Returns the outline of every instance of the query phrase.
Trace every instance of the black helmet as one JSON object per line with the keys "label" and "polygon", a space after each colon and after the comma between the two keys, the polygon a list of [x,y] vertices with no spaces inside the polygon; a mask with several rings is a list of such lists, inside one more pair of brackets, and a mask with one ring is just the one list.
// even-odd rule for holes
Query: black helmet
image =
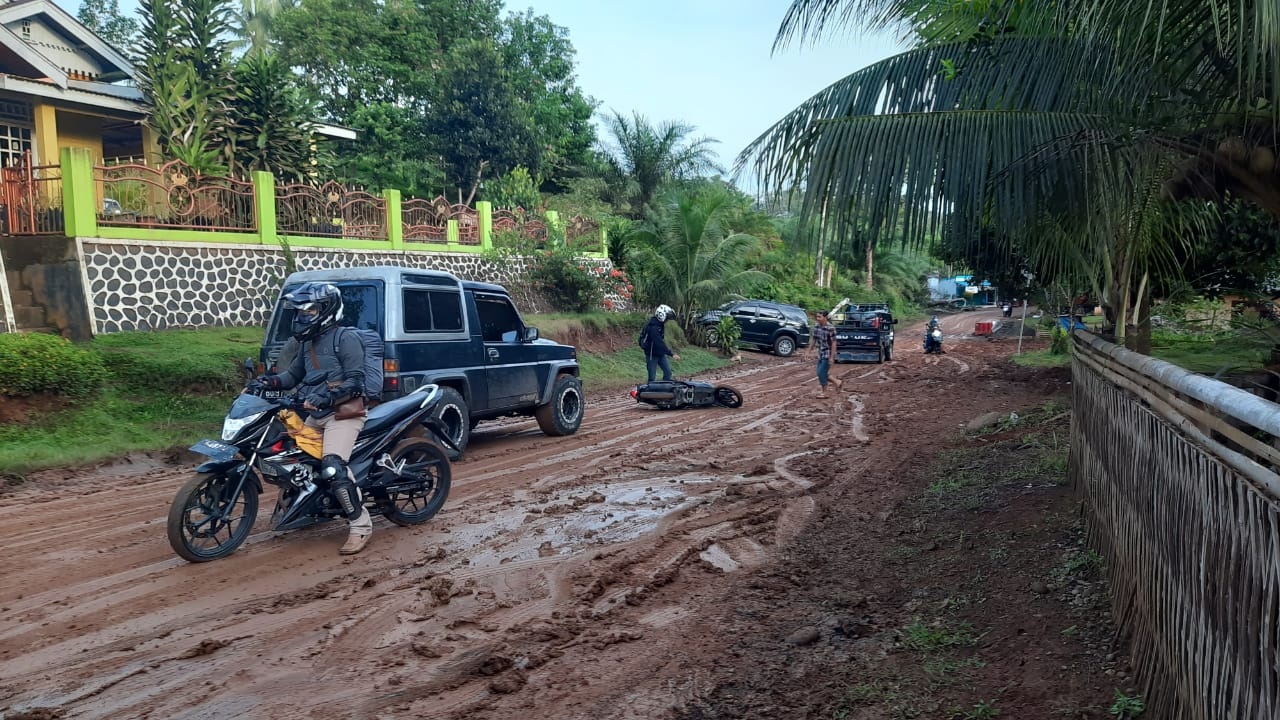
{"label": "black helmet", "polygon": [[343,315],[343,302],[339,289],[330,283],[305,283],[284,295],[285,307],[295,311],[292,327],[294,337],[300,341],[317,336],[340,321]]}

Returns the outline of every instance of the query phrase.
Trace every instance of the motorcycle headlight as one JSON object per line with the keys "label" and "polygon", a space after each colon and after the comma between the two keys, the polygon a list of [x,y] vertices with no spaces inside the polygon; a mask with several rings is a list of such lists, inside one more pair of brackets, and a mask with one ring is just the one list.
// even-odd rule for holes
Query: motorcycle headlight
{"label": "motorcycle headlight", "polygon": [[252,423],[260,417],[263,413],[258,413],[250,416],[239,418],[225,418],[222,430],[221,439],[227,442],[233,441],[245,427]]}
{"label": "motorcycle headlight", "polygon": [[934,330],[932,333],[932,337],[935,339],[941,339],[942,335],[942,333],[938,330]]}

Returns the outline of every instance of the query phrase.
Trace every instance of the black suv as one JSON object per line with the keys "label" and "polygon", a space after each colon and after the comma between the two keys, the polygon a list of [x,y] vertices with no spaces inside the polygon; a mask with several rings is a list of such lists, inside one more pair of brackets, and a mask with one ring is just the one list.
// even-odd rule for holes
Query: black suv
{"label": "black suv", "polygon": [[837,351],[834,360],[838,362],[872,361],[881,362],[892,360],[894,337],[893,327],[898,321],[894,319],[887,304],[855,304],[845,305],[841,303],[830,315],[830,320],[836,328]]}
{"label": "black suv", "polygon": [[715,328],[723,316],[730,315],[741,328],[740,344],[763,350],[770,350],[782,357],[790,356],[799,348],[806,348],[810,341],[810,329],[806,312],[800,307],[762,300],[746,300],[726,303],[716,309],[703,314],[698,321],[704,329],[708,342],[713,345],[718,345],[718,333]]}
{"label": "black suv", "polygon": [[[576,432],[583,419],[584,405],[576,348],[540,338],[537,328],[527,326],[505,289],[498,285],[461,280],[450,273],[399,267],[364,267],[292,273],[286,280],[281,295],[303,282],[327,282],[338,286],[344,301],[342,324],[376,331],[384,338],[384,400],[393,399],[431,382],[445,389],[436,414],[443,421],[453,442],[465,449],[471,430],[479,421],[506,416],[533,416],[546,435],[567,435]],[[259,357],[267,368],[275,364],[290,335],[293,312],[277,301]]]}

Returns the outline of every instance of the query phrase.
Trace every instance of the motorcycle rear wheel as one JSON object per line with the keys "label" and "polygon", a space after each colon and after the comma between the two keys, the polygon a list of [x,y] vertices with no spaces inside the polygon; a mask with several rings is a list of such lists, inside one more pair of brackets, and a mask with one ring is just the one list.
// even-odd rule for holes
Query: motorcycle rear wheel
{"label": "motorcycle rear wheel", "polygon": [[196,474],[181,487],[172,502],[167,521],[167,534],[171,547],[180,557],[195,563],[212,561],[230,555],[245,541],[252,530],[258,511],[258,491],[252,479],[246,479],[239,496],[234,501],[228,496],[234,489],[239,479],[220,472]]}
{"label": "motorcycle rear wheel", "polygon": [[[403,526],[410,526],[426,522],[440,510],[446,500],[451,487],[451,466],[445,450],[432,441],[421,438],[409,438],[398,443],[390,452],[392,460],[398,465],[402,461],[406,462],[403,473],[415,477],[420,484],[418,488],[385,493],[386,499],[380,502],[383,515],[393,523]],[[402,484],[404,479],[389,479],[388,484]],[[376,472],[391,473],[383,468],[378,468]]]}
{"label": "motorcycle rear wheel", "polygon": [[714,401],[718,405],[729,408],[737,408],[742,406],[743,402],[743,398],[740,392],[729,386],[722,385],[716,386],[713,392]]}

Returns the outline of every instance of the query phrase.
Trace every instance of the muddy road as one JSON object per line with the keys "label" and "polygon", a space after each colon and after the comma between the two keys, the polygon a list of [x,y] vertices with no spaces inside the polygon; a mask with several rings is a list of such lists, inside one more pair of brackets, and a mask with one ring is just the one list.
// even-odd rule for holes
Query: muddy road
{"label": "muddy road", "polygon": [[530,419],[477,427],[466,459],[454,466],[453,491],[441,514],[420,528],[398,528],[378,518],[370,547],[354,558],[337,555],[346,527],[333,523],[279,535],[263,530],[275,498],[269,490],[261,505],[258,530],[238,552],[223,560],[193,566],[173,556],[165,538],[165,514],[190,466],[141,459],[77,475],[39,479],[0,496],[0,716],[7,718],[401,718],[663,718],[677,712],[725,646],[711,611],[734,606],[734,584],[763,566],[787,562],[786,547],[805,527],[831,483],[867,483],[864,503],[849,510],[867,518],[893,502],[892,472],[982,411],[1011,409],[1030,399],[991,366],[1012,351],[1012,345],[968,337],[975,320],[999,316],[987,311],[944,317],[948,355],[923,356],[919,328],[900,329],[894,363],[836,366],[846,390],[818,400],[811,361],[749,353],[746,363],[711,375],[743,391],[744,407],[663,412],[634,403],[622,392],[590,396],[586,422],[574,437],[547,439]]}

